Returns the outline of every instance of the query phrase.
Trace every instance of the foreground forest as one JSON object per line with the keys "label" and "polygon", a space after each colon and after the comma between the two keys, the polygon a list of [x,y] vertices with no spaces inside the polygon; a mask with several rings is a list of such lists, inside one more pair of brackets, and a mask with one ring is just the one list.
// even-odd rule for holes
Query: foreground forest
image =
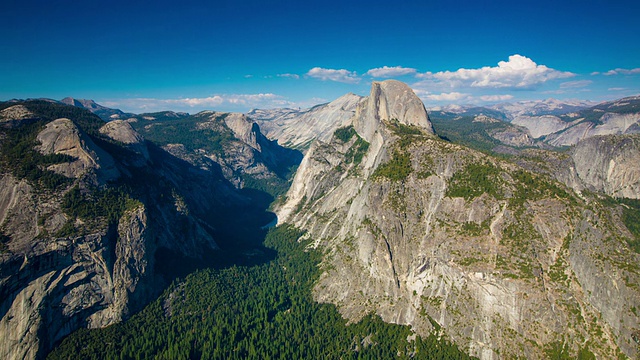
{"label": "foreground forest", "polygon": [[175,282],[156,300],[126,322],[95,330],[82,329],[69,336],[49,355],[47,359],[147,359],[151,358],[162,359],[311,359],[332,358],[355,359],[411,358],[432,359],[467,359],[471,358],[449,342],[435,334],[425,338],[413,335],[410,327],[383,323],[378,316],[369,316],[354,324],[347,324],[333,305],[315,303],[311,295],[311,288],[319,273],[317,265],[321,255],[313,250],[305,251],[307,241],[297,242],[303,232],[286,225],[270,230],[266,236],[265,245],[278,253],[274,260],[262,261],[262,254],[247,254],[254,257],[257,264],[251,265],[201,269]]}

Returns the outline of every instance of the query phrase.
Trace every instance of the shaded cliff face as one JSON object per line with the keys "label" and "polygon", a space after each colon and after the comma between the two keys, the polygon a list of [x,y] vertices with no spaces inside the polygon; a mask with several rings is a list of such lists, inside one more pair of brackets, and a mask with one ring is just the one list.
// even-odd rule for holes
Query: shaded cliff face
{"label": "shaded cliff face", "polygon": [[[564,345],[574,357],[578,351],[588,351],[605,358],[617,356],[621,352],[633,358],[639,353],[637,338],[640,322],[637,312],[640,280],[639,256],[630,249],[627,240],[634,236],[624,227],[619,215],[594,198],[579,198],[570,190],[549,177],[524,170],[518,166],[434,137],[429,123],[411,116],[398,116],[413,113],[385,103],[385,99],[402,99],[397,86],[381,86],[374,84],[371,96],[363,102],[350,128],[337,131],[330,143],[316,142],[305,155],[284,204],[277,209],[278,221],[291,223],[307,231],[315,246],[324,252],[323,271],[313,294],[318,301],[335,303],[344,316],[355,321],[373,310],[386,321],[412,325],[417,332],[441,331],[472,354],[487,359],[516,357],[543,358]],[[397,116],[398,122],[382,116]]]}
{"label": "shaded cliff face", "polygon": [[[193,263],[220,247],[216,239],[223,238],[245,218],[243,214],[257,211],[250,205],[250,199],[240,194],[218,171],[198,168],[147,142],[125,122],[105,123],[89,113],[55,104],[25,102],[19,105],[28,111],[24,121],[7,120],[0,128],[1,161],[0,180],[0,357],[8,359],[42,358],[58,340],[80,327],[102,327],[118,322],[134,313],[160,292],[180,264],[170,259],[191,258]],[[26,114],[22,109],[14,107],[13,111],[4,111],[3,116]],[[51,118],[64,113],[70,118]]]}
{"label": "shaded cliff face", "polygon": [[200,168],[211,170],[219,169],[227,180],[239,188],[245,187],[263,189],[273,185],[284,189],[291,168],[298,165],[303,155],[299,152],[282,147],[274,140],[267,139],[261,132],[259,126],[243,114],[204,111],[192,116],[179,116],[173,117],[140,115],[127,121],[148,139],[159,145],[172,154]]}

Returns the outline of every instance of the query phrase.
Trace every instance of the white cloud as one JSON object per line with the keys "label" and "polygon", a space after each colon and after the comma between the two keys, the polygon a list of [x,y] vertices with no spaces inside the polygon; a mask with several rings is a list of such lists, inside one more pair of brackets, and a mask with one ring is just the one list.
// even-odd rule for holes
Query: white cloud
{"label": "white cloud", "polygon": [[276,76],[286,78],[298,79],[301,77],[297,74],[286,73],[282,74],[279,74]]}
{"label": "white cloud", "polygon": [[603,73],[603,75],[609,76],[622,74],[623,75],[631,75],[640,74],[640,68],[629,69],[617,68],[616,68]]}
{"label": "white cloud", "polygon": [[406,68],[399,66],[392,67],[384,66],[380,68],[371,69],[365,74],[378,78],[388,78],[407,75],[417,73],[416,69],[412,68]]}
{"label": "white cloud", "polygon": [[515,96],[506,94],[504,95],[488,95],[480,96],[481,100],[486,102],[505,101],[510,100],[514,98],[514,97]]}
{"label": "white cloud", "polygon": [[627,90],[627,88],[621,87],[611,87],[613,88],[608,88],[608,91],[622,91]]}
{"label": "white cloud", "polygon": [[332,81],[346,83],[358,83],[360,80],[356,72],[349,71],[344,69],[327,69],[318,67],[314,67],[305,74],[310,77],[319,79],[325,81],[329,80]]}
{"label": "white cloud", "polygon": [[555,70],[544,65],[539,65],[527,57],[515,54],[509,57],[509,61],[500,61],[496,67],[484,67],[477,69],[467,69],[461,68],[456,71],[428,72],[423,74],[419,74],[417,77],[449,85],[451,88],[464,87],[529,89],[553,79],[569,78],[576,75],[574,73]]}
{"label": "white cloud", "polygon": [[448,93],[434,94],[426,95],[425,97],[430,100],[439,101],[458,101],[460,100],[469,98],[469,94],[467,94],[456,92],[452,92]]}
{"label": "white cloud", "polygon": [[560,84],[560,88],[562,89],[573,88],[579,88],[584,87],[589,85],[594,82],[590,80],[577,80],[579,81],[574,81],[564,82]]}

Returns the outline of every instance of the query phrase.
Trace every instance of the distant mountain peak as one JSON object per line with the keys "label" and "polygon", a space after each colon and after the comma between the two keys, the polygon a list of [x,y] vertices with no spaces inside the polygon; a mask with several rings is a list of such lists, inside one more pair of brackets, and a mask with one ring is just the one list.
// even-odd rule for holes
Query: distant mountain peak
{"label": "distant mountain peak", "polygon": [[93,100],[87,99],[76,99],[71,97],[67,97],[59,101],[61,103],[77,107],[86,109],[97,115],[105,121],[107,121],[126,118],[131,116],[132,114],[125,113],[118,109],[114,109],[103,106],[97,103]]}

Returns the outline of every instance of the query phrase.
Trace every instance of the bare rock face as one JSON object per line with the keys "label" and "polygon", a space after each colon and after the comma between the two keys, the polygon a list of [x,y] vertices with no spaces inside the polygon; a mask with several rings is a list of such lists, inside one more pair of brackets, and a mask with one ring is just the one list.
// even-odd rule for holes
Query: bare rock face
{"label": "bare rock face", "polygon": [[[359,102],[354,115],[345,125],[352,126],[359,136],[370,144],[368,153],[364,160],[364,171],[368,174],[388,155],[383,145],[388,133],[384,122],[397,121],[401,124],[416,126],[429,135],[433,135],[434,131],[423,103],[407,85],[395,80],[388,80],[383,82],[373,82],[370,96]],[[317,140],[311,146],[299,167],[288,194],[288,201],[281,206],[278,215],[278,223],[286,222],[292,213],[315,186],[319,179],[315,179],[320,169],[339,165],[342,159],[333,155],[331,151],[325,151],[327,143]],[[407,103],[407,110],[402,108],[403,101]],[[353,145],[352,141],[347,145]]]}
{"label": "bare rock face", "polygon": [[571,156],[577,177],[588,187],[593,190],[603,192],[611,196],[637,199],[640,198],[640,155],[640,137],[636,135],[612,136],[597,136],[586,139],[578,143],[571,151]]}
{"label": "bare rock face", "polygon": [[[206,251],[216,249],[217,245],[212,237],[189,212],[190,208],[181,197],[175,194],[175,202],[150,202],[148,207],[141,203],[127,210],[117,222],[117,226],[97,225],[89,233],[64,237],[52,236],[68,221],[59,206],[61,194],[45,195],[35,192],[29,185],[6,174],[0,181],[0,193],[9,195],[0,205],[0,213],[4,225],[2,230],[10,239],[0,256],[0,357],[4,359],[32,359],[44,356],[57,341],[81,327],[94,328],[107,326],[121,321],[140,309],[167,284],[156,274],[155,255],[160,247],[188,257],[198,258]],[[204,195],[202,200],[211,203],[211,195]],[[209,191],[217,191],[214,186]]]}
{"label": "bare rock face", "polygon": [[526,127],[534,138],[538,138],[547,135],[558,132],[565,129],[570,126],[570,124],[561,120],[559,117],[551,115],[545,115],[543,116],[521,116],[512,120],[513,124]]}
{"label": "bare rock face", "polygon": [[[634,133],[634,129],[640,122],[640,113],[629,113],[625,114],[611,113],[604,113],[597,122],[579,122],[581,119],[575,121],[564,131],[549,135],[546,141],[552,145],[557,146],[567,146],[574,145],[580,141],[587,138],[600,135],[617,135]],[[575,126],[572,124],[578,122]]]}
{"label": "bare rock face", "polygon": [[33,118],[34,114],[28,110],[25,106],[21,105],[16,105],[7,108],[1,111],[0,112],[0,122],[2,123],[10,121],[14,121],[28,119]]}
{"label": "bare rock face", "polygon": [[490,136],[491,136],[504,144],[515,147],[527,147],[534,146],[535,142],[527,132],[521,131],[515,131],[512,128],[501,131],[490,132]]}
{"label": "bare rock face", "polygon": [[118,141],[126,145],[127,148],[142,156],[145,161],[137,164],[139,166],[144,166],[149,159],[149,155],[148,150],[144,142],[145,141],[143,137],[133,129],[129,123],[123,120],[114,120],[107,123],[99,130],[101,134],[103,134],[114,140]]}
{"label": "bare rock face", "polygon": [[102,183],[119,177],[119,172],[115,166],[115,162],[112,156],[94,144],[92,140],[82,133],[78,128],[71,120],[62,118],[51,122],[46,125],[45,129],[38,134],[37,139],[41,144],[39,147],[39,151],[44,154],[62,154],[71,156],[76,159],[72,162],[52,165],[50,169],[58,173],[71,178],[80,178],[92,171],[96,173],[98,182]]}
{"label": "bare rock face", "polygon": [[[534,116],[519,116],[512,120],[513,124],[522,126],[527,128],[533,137],[537,139],[543,137],[545,142],[556,147],[569,146],[575,145],[580,141],[594,136],[605,135],[613,135],[632,134],[637,132],[638,125],[640,124],[640,113],[635,112],[623,113],[609,112],[593,108],[588,118],[580,117],[580,113],[574,114],[566,114],[564,120],[557,116],[552,115]],[[615,105],[609,109],[616,109]],[[623,106],[629,104],[623,103]],[[593,120],[594,116],[597,120]]]}
{"label": "bare rock face", "polygon": [[[618,214],[603,207],[594,199],[583,200],[549,177],[525,171],[516,165],[435,138],[422,117],[410,116],[391,100],[400,98],[380,90],[403,88],[394,84],[390,87],[374,84],[371,96],[363,103],[352,123],[356,133],[349,139],[335,137],[329,142],[316,142],[306,154],[283,204],[276,209],[279,223],[287,222],[307,231],[307,235],[323,254],[322,273],[314,289],[315,300],[336,304],[343,315],[354,322],[372,311],[391,323],[409,324],[422,336],[434,331],[450,338],[473,355],[486,359],[525,357],[533,359],[545,358],[545,350],[564,345],[573,357],[580,351],[590,351],[598,357],[609,358],[624,354],[634,359],[640,352],[637,337],[640,321],[637,310],[640,297],[640,255],[630,249],[627,241],[632,236],[622,223]],[[385,121],[381,116],[397,116],[398,122]],[[361,159],[352,155],[359,149],[366,149]]]}
{"label": "bare rock face", "polygon": [[363,98],[357,95],[349,93],[327,104],[320,105],[304,110],[286,109],[264,110],[253,110],[247,114],[252,119],[259,124],[264,134],[270,139],[276,139],[280,145],[305,151],[315,139],[326,142],[330,140],[335,130],[340,127],[345,125],[354,115],[358,104]]}
{"label": "bare rock face", "polygon": [[[69,238],[45,238],[40,240],[25,242],[13,236],[7,253],[0,255],[2,310],[0,324],[0,357],[7,359],[26,359],[41,356],[49,350],[54,343],[79,327],[103,327],[119,321],[129,314],[130,306],[140,307],[141,302],[131,299],[137,297],[147,299],[143,294],[152,288],[149,283],[153,267],[149,257],[146,211],[144,206],[130,211],[120,222],[117,234],[103,228],[95,233]],[[9,222],[27,214],[19,208],[30,205],[17,203],[2,209],[10,214]],[[109,250],[109,242],[116,240],[115,259]],[[47,228],[47,226],[36,226],[35,216],[31,220],[36,228]],[[36,207],[37,214],[42,208]]]}
{"label": "bare rock face", "polygon": [[362,102],[358,107],[353,121],[353,125],[357,132],[367,141],[371,142],[375,133],[381,125],[382,120],[390,120],[395,119],[405,125],[411,125],[424,128],[426,132],[433,134],[434,131],[423,103],[415,94],[409,86],[401,82],[394,80],[389,80],[382,82],[373,82],[369,97]]}
{"label": "bare rock face", "polygon": [[100,129],[100,133],[105,135],[112,139],[120,142],[126,144],[139,144],[144,142],[144,138],[133,129],[130,124],[123,120],[114,120],[107,123]]}

